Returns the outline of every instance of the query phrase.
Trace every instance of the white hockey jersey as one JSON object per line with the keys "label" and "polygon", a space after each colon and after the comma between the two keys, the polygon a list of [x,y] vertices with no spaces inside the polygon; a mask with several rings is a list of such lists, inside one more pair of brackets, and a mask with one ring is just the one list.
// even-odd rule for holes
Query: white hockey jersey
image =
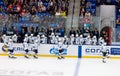
{"label": "white hockey jersey", "polygon": [[13,50],[13,42],[8,42],[7,46],[9,50]]}
{"label": "white hockey jersey", "polygon": [[33,45],[32,50],[38,50],[38,43],[35,42]]}
{"label": "white hockey jersey", "polygon": [[63,42],[58,42],[58,50],[63,49]]}
{"label": "white hockey jersey", "polygon": [[28,44],[29,43],[25,42],[23,44],[23,49],[26,50],[29,48]]}
{"label": "white hockey jersey", "polygon": [[17,37],[18,36],[14,35],[12,37],[13,42],[17,43]]}

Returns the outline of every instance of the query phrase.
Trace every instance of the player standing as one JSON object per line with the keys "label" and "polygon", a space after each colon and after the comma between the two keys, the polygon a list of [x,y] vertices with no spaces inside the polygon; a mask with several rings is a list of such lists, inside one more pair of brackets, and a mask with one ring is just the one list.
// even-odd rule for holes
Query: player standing
{"label": "player standing", "polygon": [[9,41],[7,45],[9,53],[9,58],[17,58],[15,57],[14,56],[13,42],[12,39],[9,39]]}
{"label": "player standing", "polygon": [[36,58],[37,60],[38,56],[38,46],[39,44],[37,40],[35,40],[33,46],[32,50],[34,53],[34,58]]}
{"label": "player standing", "polygon": [[64,45],[62,40],[63,39],[59,38],[58,47],[58,59],[64,59],[63,52],[64,50],[63,45]]}
{"label": "player standing", "polygon": [[104,43],[101,45],[102,55],[102,62],[105,63],[106,63],[106,58],[108,58],[109,51],[106,47],[106,43]]}
{"label": "player standing", "polygon": [[24,39],[23,46],[25,53],[25,58],[29,58],[28,52],[29,52],[28,48],[29,48],[27,41],[27,39]]}

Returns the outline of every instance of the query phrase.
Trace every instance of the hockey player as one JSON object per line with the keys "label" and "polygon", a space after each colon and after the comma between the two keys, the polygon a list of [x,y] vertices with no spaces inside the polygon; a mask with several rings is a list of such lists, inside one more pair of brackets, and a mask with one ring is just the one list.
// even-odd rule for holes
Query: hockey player
{"label": "hockey player", "polygon": [[71,34],[70,39],[70,44],[73,45],[75,41],[75,39],[74,34]]}
{"label": "hockey player", "polygon": [[86,39],[85,40],[85,44],[87,45],[91,45],[92,43],[92,41],[89,35],[88,35]]}
{"label": "hockey player", "polygon": [[64,50],[63,45],[64,45],[62,40],[63,39],[59,38],[58,47],[58,59],[64,59],[63,52]]}
{"label": "hockey player", "polygon": [[38,41],[36,39],[33,45],[32,50],[34,53],[34,58],[36,58],[37,60],[38,56]]}
{"label": "hockey player", "polygon": [[46,44],[47,42],[47,40],[45,39],[47,39],[44,34],[41,36],[41,38],[40,42],[43,44]]}
{"label": "hockey player", "polygon": [[85,44],[84,43],[83,35],[80,35],[79,38],[79,44],[81,45]]}
{"label": "hockey player", "polygon": [[28,34],[25,34],[25,38],[24,39],[28,42],[29,39]]}
{"label": "hockey player", "polygon": [[16,43],[17,43],[17,35],[15,33],[12,37],[13,42]]}
{"label": "hockey player", "polygon": [[75,44],[78,45],[79,45],[79,38],[77,33],[75,39]]}
{"label": "hockey player", "polygon": [[34,43],[35,37],[34,39],[33,35],[32,33],[29,37],[28,41],[29,45],[29,46],[28,50],[31,51],[32,51],[32,48]]}
{"label": "hockey player", "polygon": [[59,36],[57,34],[55,37],[55,44],[58,44]]}
{"label": "hockey player", "polygon": [[32,44],[34,43],[34,38],[32,33],[29,37],[29,43]]}
{"label": "hockey player", "polygon": [[99,45],[103,45],[105,42],[103,38],[104,37],[100,37],[98,41],[98,42]]}
{"label": "hockey player", "polygon": [[56,38],[54,34],[55,33],[51,33],[51,37],[50,35],[51,39],[51,44],[55,44],[56,42]]}
{"label": "hockey player", "polygon": [[92,39],[92,45],[97,45],[97,40],[96,36],[93,36]]}
{"label": "hockey player", "polygon": [[27,39],[24,39],[23,46],[23,48],[25,52],[25,58],[29,58],[28,52],[29,52],[28,48],[29,48],[27,41]]}
{"label": "hockey player", "polygon": [[4,44],[6,44],[8,41],[6,34],[3,34],[2,39]]}
{"label": "hockey player", "polygon": [[9,41],[7,45],[9,53],[9,58],[17,58],[15,57],[14,56],[13,42],[12,39],[9,39]]}
{"label": "hockey player", "polygon": [[106,43],[104,43],[101,45],[102,57],[102,62],[105,63],[106,63],[106,58],[109,58],[108,53],[109,55],[109,51],[106,47]]}
{"label": "hockey player", "polygon": [[68,39],[69,40],[67,36],[65,34],[64,39],[64,43],[65,45],[69,44],[68,41],[69,43]]}
{"label": "hockey player", "polygon": [[39,45],[40,43],[40,35],[37,35],[36,39],[38,42]]}

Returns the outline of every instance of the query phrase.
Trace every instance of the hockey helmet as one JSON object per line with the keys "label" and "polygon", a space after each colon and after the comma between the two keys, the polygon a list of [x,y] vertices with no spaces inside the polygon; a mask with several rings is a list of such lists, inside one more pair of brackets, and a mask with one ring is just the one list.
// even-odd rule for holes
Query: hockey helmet
{"label": "hockey helmet", "polygon": [[42,36],[43,37],[45,37],[44,33]]}
{"label": "hockey helmet", "polygon": [[27,35],[29,34],[25,34],[25,37],[29,36]]}
{"label": "hockey helmet", "polygon": [[51,34],[52,35],[54,35],[53,31]]}
{"label": "hockey helmet", "polygon": [[65,38],[67,38],[66,34],[64,37]]}
{"label": "hockey helmet", "polygon": [[74,34],[71,34],[72,37],[74,37]]}
{"label": "hockey helmet", "polygon": [[30,35],[33,36],[33,34]]}
{"label": "hockey helmet", "polygon": [[76,34],[76,37],[78,37],[78,34]]}

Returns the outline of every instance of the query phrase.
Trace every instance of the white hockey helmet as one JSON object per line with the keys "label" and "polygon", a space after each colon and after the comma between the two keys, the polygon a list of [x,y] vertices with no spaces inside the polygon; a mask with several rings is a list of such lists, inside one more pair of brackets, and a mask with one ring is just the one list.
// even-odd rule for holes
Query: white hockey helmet
{"label": "white hockey helmet", "polygon": [[12,42],[12,39],[10,37],[9,41]]}
{"label": "white hockey helmet", "polygon": [[27,35],[29,34],[25,34],[25,37],[29,36]]}
{"label": "white hockey helmet", "polygon": [[51,34],[52,35],[54,35],[53,31]]}
{"label": "white hockey helmet", "polygon": [[76,34],[76,37],[78,37],[78,34]]}
{"label": "white hockey helmet", "polygon": [[41,35],[37,35],[38,39],[40,36]]}
{"label": "white hockey helmet", "polygon": [[80,35],[81,39],[83,36],[84,35]]}
{"label": "white hockey helmet", "polygon": [[33,36],[33,34],[30,35]]}
{"label": "white hockey helmet", "polygon": [[15,35],[14,33],[13,37],[17,37],[16,33]]}
{"label": "white hockey helmet", "polygon": [[74,34],[71,34],[72,37],[74,37]]}
{"label": "white hockey helmet", "polygon": [[42,36],[43,37],[45,37],[44,33]]}
{"label": "white hockey helmet", "polygon": [[63,39],[59,38],[58,41],[61,41]]}
{"label": "white hockey helmet", "polygon": [[58,34],[56,37],[57,38],[59,38]]}
{"label": "white hockey helmet", "polygon": [[87,37],[89,40],[90,36],[90,35],[88,35]]}
{"label": "white hockey helmet", "polygon": [[107,45],[106,41],[104,44],[105,45]]}
{"label": "white hockey helmet", "polygon": [[64,37],[65,38],[67,38],[66,34]]}
{"label": "white hockey helmet", "polygon": [[7,34],[3,34],[4,38],[6,35]]}
{"label": "white hockey helmet", "polygon": [[96,38],[96,36],[93,36],[93,38]]}
{"label": "white hockey helmet", "polygon": [[25,40],[24,38],[24,42],[27,42],[26,38]]}

